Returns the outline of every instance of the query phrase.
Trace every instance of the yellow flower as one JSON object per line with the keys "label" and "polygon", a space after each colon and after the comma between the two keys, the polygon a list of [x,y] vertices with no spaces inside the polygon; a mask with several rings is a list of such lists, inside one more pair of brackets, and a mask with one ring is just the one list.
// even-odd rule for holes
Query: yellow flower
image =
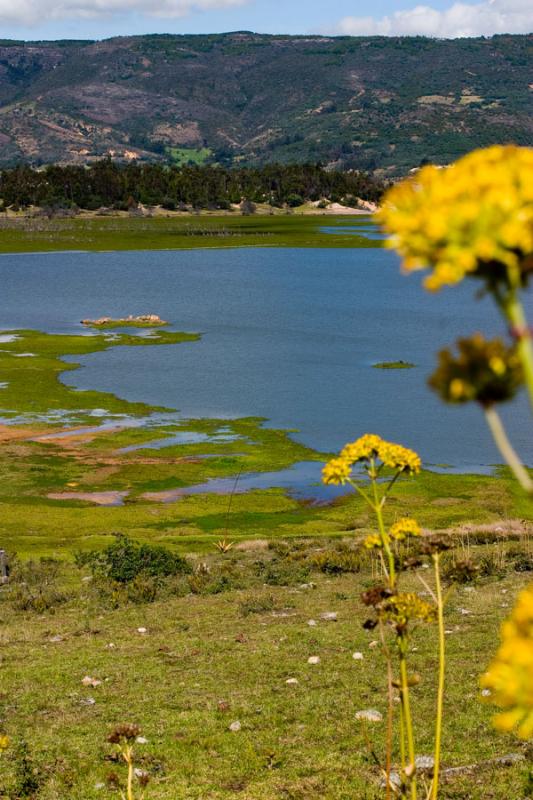
{"label": "yellow flower", "polygon": [[533,738],[533,584],[520,593],[515,607],[510,618],[503,624],[501,632],[501,645],[493,661],[481,681],[482,688],[489,692],[489,700],[502,710],[494,719],[495,726],[500,730],[508,732],[516,728],[519,736],[524,739]]}
{"label": "yellow flower", "polygon": [[380,548],[384,545],[380,536],[376,534],[371,534],[366,537],[363,544],[366,549],[373,549]]}
{"label": "yellow flower", "polygon": [[336,458],[329,461],[324,467],[322,471],[322,479],[324,484],[343,485],[349,478],[351,474],[351,464],[346,459],[340,458]]}
{"label": "yellow flower", "polygon": [[435,618],[435,609],[415,593],[399,593],[388,599],[384,606],[385,618],[397,625],[404,627],[411,620],[417,620],[427,622],[432,622]]}
{"label": "yellow flower", "polygon": [[373,434],[366,434],[357,440],[346,445],[342,450],[339,457],[328,462],[323,470],[323,482],[327,484],[334,484],[345,483],[350,476],[353,465],[360,462],[380,461],[384,465],[398,471],[416,474],[421,470],[421,460],[417,453],[400,445],[388,442]]}
{"label": "yellow flower", "polygon": [[9,745],[9,738],[5,735],[0,735],[0,753],[7,749]]}
{"label": "yellow flower", "polygon": [[404,540],[409,536],[420,536],[421,532],[420,526],[418,524],[413,518],[402,518],[395,523],[391,528],[389,532],[390,537],[398,541]]}
{"label": "yellow flower", "polygon": [[494,146],[472,152],[446,168],[426,166],[413,177],[393,187],[387,194],[377,218],[391,237],[386,246],[399,250],[405,271],[432,268],[432,273],[426,278],[425,285],[431,291],[460,282],[467,275],[483,277],[491,284],[508,280],[507,269],[521,269],[523,283],[527,283],[533,249],[533,149],[513,146]]}

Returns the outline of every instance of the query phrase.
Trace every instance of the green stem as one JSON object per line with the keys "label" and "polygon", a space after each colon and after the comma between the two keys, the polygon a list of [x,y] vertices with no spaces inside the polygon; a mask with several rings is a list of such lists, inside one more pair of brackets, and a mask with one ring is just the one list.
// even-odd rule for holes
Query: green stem
{"label": "green stem", "polygon": [[444,616],[444,607],[440,574],[440,553],[435,553],[433,557],[435,576],[438,622],[439,644],[439,670],[435,735],[434,770],[431,792],[431,800],[437,800],[439,787],[439,777],[441,757],[442,728],[443,718],[443,709],[445,685],[445,639]]}
{"label": "green stem", "polygon": [[134,800],[133,795],[133,777],[134,773],[132,752],[132,748],[128,746],[127,751],[126,759],[128,766],[127,793],[127,800]]}
{"label": "green stem", "polygon": [[389,568],[389,578],[390,588],[395,590],[396,582],[396,571],[394,559],[394,555],[391,549],[389,538],[386,532],[383,518],[382,509],[383,504],[379,498],[376,479],[372,479],[372,483],[375,503],[375,510],[378,522],[379,530],[383,545],[383,548],[388,560]]}
{"label": "green stem", "polygon": [[533,345],[527,320],[522,303],[519,298],[517,286],[513,286],[508,295],[502,300],[501,305],[505,315],[512,328],[513,333],[517,339],[517,352],[521,362],[530,403],[533,411]]}
{"label": "green stem", "polygon": [[495,442],[502,456],[509,466],[517,480],[525,491],[529,493],[533,493],[533,482],[508,438],[504,427],[500,417],[492,405],[484,409],[487,422],[493,436]]}
{"label": "green stem", "polygon": [[406,656],[405,652],[407,644],[405,637],[400,634],[399,639],[400,681],[400,691],[407,743],[407,747],[409,762],[409,766],[411,773],[408,777],[410,778],[410,788],[411,800],[417,800],[416,760],[414,737],[410,702]]}

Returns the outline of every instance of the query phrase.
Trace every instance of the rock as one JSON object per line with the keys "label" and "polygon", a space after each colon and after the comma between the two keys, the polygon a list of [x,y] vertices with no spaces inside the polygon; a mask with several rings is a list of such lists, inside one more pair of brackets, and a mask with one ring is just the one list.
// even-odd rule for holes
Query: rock
{"label": "rock", "polygon": [[312,656],[308,658],[308,664],[313,665],[319,665],[321,660],[319,656]]}
{"label": "rock", "polygon": [[317,626],[317,624],[316,620],[312,619],[311,619],[307,621],[307,625],[312,627]]}
{"label": "rock", "polygon": [[236,721],[232,723],[231,723],[229,727],[229,730],[234,733],[237,732],[241,731],[242,727],[240,721]]}
{"label": "rock", "polygon": [[352,657],[353,659],[354,660],[359,661],[364,659],[364,657],[363,653],[359,652],[354,652]]}
{"label": "rock", "polygon": [[96,704],[96,700],[95,699],[91,697],[86,697],[88,698],[83,699],[80,701],[82,705],[92,706]]}
{"label": "rock", "polygon": [[289,685],[298,685],[299,683],[299,681],[295,678],[290,678],[286,680],[286,684]]}
{"label": "rock", "polygon": [[[396,789],[400,788],[402,783],[400,774],[395,771],[391,771],[389,775],[389,784],[391,788]],[[386,785],[387,783],[385,778],[383,776],[380,780],[379,785],[381,789],[386,789]]]}
{"label": "rock", "polygon": [[374,649],[379,646],[379,641],[375,640],[373,640],[368,645],[370,649]]}
{"label": "rock", "polygon": [[382,714],[378,710],[374,709],[368,709],[359,711],[355,715],[356,720],[361,720],[373,723],[377,723],[382,722],[383,718]]}
{"label": "rock", "polygon": [[314,583],[310,582],[311,583],[304,583],[299,586],[300,589],[303,590],[311,590],[317,587],[316,586]]}
{"label": "rock", "polygon": [[49,642],[54,643],[59,643],[63,641],[63,637],[60,635],[57,635],[50,637]]}
{"label": "rock", "polygon": [[416,770],[420,772],[428,772],[434,769],[435,762],[433,756],[428,756],[420,755],[415,758],[415,762]]}
{"label": "rock", "polygon": [[324,612],[320,614],[320,619],[324,620],[325,621],[337,621],[337,612]]}
{"label": "rock", "polygon": [[95,688],[101,685],[101,681],[97,679],[93,678],[89,676],[85,676],[82,680],[81,682],[83,686],[88,687]]}
{"label": "rock", "polygon": [[137,744],[142,744],[140,745],[147,744],[149,740],[142,736],[137,736],[135,740]]}
{"label": "rock", "polygon": [[140,627],[136,629],[139,634],[145,634],[147,633],[147,629],[144,627]]}

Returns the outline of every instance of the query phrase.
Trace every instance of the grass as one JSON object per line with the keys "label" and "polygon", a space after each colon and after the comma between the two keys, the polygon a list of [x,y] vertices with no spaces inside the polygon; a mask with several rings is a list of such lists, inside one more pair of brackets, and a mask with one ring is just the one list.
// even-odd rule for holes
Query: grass
{"label": "grass", "polygon": [[[89,250],[93,251],[249,247],[326,247],[330,248],[381,247],[381,242],[350,234],[331,235],[320,231],[325,218],[318,215],[284,215],[244,217],[236,213],[223,216],[182,216],[142,218],[116,217],[91,217],[59,219],[11,219],[3,222],[0,240],[0,253],[39,252],[69,250]],[[328,226],[346,222],[346,217],[327,216]],[[352,224],[368,225],[368,218],[357,216]]]}
{"label": "grass", "polygon": [[[252,798],[256,800],[328,798],[382,798],[378,772],[366,750],[363,731],[354,718],[357,709],[376,708],[385,714],[385,663],[380,647],[370,647],[375,634],[361,629],[366,612],[359,598],[371,578],[367,567],[357,575],[328,576],[312,571],[313,590],[293,585],[264,587],[256,565],[273,563],[274,551],[256,550],[207,557],[210,570],[229,575],[229,590],[219,594],[170,595],[152,604],[126,604],[113,611],[99,605],[79,570],[65,566],[60,578],[73,599],[42,614],[14,611],[4,593],[0,594],[3,722],[13,745],[3,756],[0,797],[19,797],[21,765],[17,750],[21,738],[28,742],[29,768],[40,786],[34,796],[42,800],[89,800],[114,795],[105,788],[107,774],[122,772],[105,737],[118,722],[137,722],[149,743],[136,746],[138,766],[152,775],[146,795],[150,800]],[[527,750],[509,737],[498,736],[490,726],[491,710],[479,701],[478,677],[492,655],[499,625],[511,597],[524,582],[524,577],[510,574],[499,580],[486,580],[451,591],[447,609],[448,685],[443,767],[478,764],[474,770],[449,778],[443,787],[442,800],[485,800],[522,797],[527,769],[523,761],[504,768],[489,762],[509,752],[527,756]],[[435,630],[418,628],[411,643],[413,669],[425,678],[413,691],[413,703],[423,726],[418,733],[418,752],[431,753],[435,694],[434,663]],[[383,750],[385,725],[371,727],[372,741],[379,753]],[[295,541],[292,552],[317,552],[324,544]],[[103,682],[96,689],[81,686],[86,674]],[[321,613],[336,610],[338,622],[321,621]],[[231,734],[228,726],[239,720],[240,732]],[[308,665],[309,656],[320,656],[320,665]],[[362,662],[351,658],[355,650],[364,653]],[[296,678],[299,684],[288,686],[287,679]]]}
{"label": "grass", "polygon": [[212,150],[208,148],[188,148],[168,147],[167,151],[175,165],[180,166],[192,164],[197,165],[201,165],[206,163],[212,155]]}
{"label": "grass", "polygon": [[77,369],[80,365],[74,362],[66,363],[62,357],[77,357],[121,346],[130,347],[172,345],[185,342],[194,342],[199,338],[198,334],[166,331],[158,331],[148,338],[122,333],[107,337],[103,335],[86,336],[51,334],[28,330],[15,330],[4,333],[0,353],[0,378],[5,385],[0,388],[0,407],[2,416],[35,415],[67,411],[74,412],[79,421],[87,421],[89,412],[96,409],[106,409],[108,414],[125,413],[132,415],[143,415],[155,410],[146,404],[124,401],[111,394],[92,391],[77,391],[59,382],[60,373]]}

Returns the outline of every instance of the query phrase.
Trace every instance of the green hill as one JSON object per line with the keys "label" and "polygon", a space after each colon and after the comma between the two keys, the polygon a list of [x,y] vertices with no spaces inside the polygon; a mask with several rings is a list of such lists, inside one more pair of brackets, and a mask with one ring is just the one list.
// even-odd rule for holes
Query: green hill
{"label": "green hill", "polygon": [[533,36],[513,35],[452,40],[377,37],[349,38],[270,36],[243,32],[217,35],[155,35],[112,39],[100,42],[20,42],[0,40],[0,164],[7,165],[18,161],[80,163],[108,154],[116,158],[169,159],[178,164],[208,162],[257,164],[319,161],[341,167],[402,173],[428,159],[444,164],[474,147],[497,142],[533,143],[531,60]]}

